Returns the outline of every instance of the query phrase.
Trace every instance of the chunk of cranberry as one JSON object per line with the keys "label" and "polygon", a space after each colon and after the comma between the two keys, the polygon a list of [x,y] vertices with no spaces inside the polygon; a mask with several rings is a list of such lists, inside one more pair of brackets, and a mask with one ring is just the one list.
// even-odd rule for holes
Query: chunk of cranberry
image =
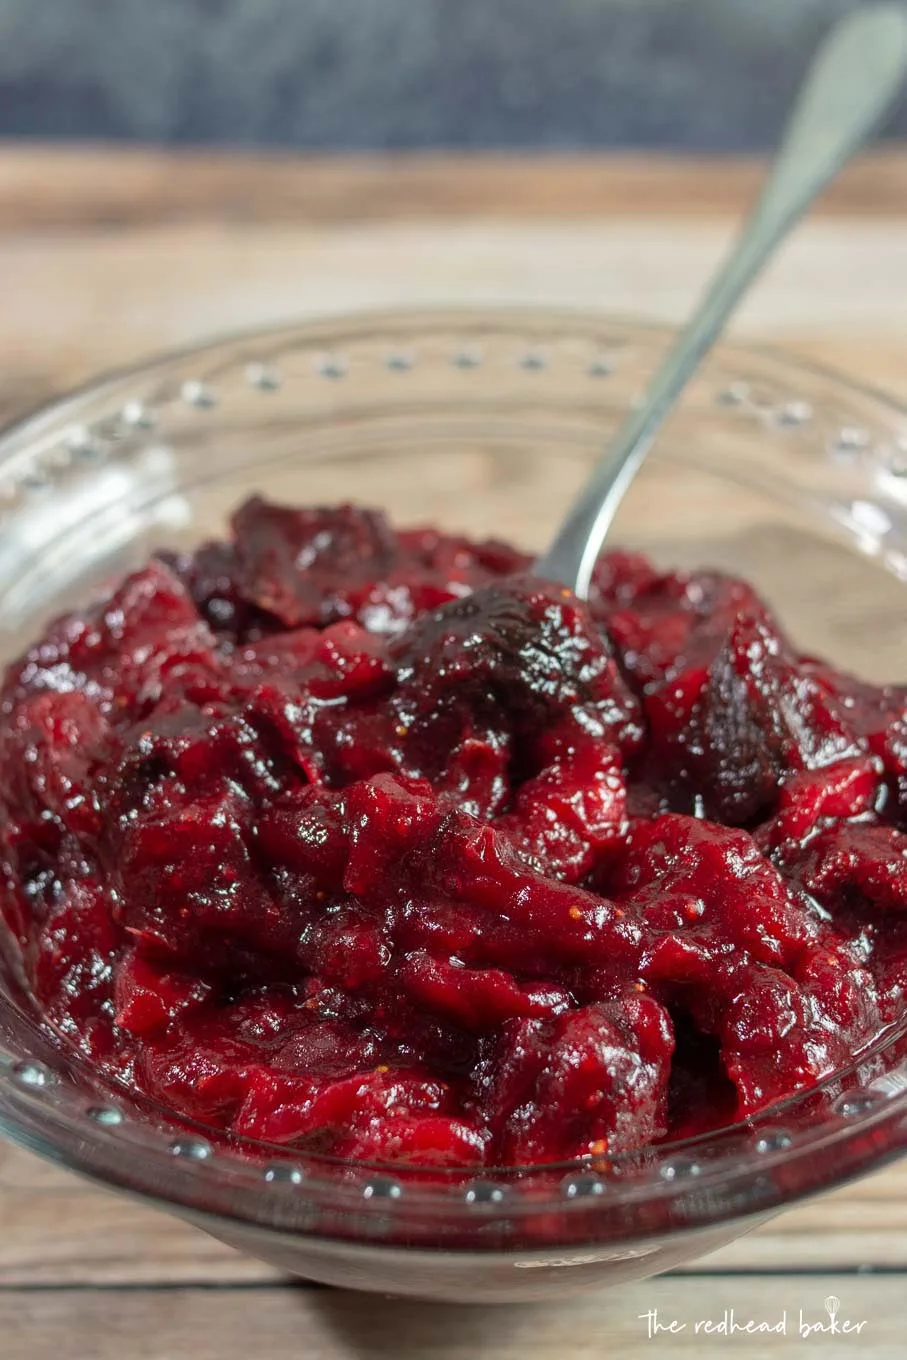
{"label": "chunk of cranberry", "polygon": [[273,505],[255,497],[240,508],[233,518],[239,581],[244,597],[289,628],[331,623],[354,612],[354,601],[375,581],[382,578],[394,563],[396,541],[385,518],[378,512],[358,510],[348,504],[334,509],[295,510]]}
{"label": "chunk of cranberry", "polygon": [[877,757],[863,756],[834,763],[820,770],[798,771],[784,780],[780,787],[775,815],[755,831],[757,845],[778,863],[784,865],[788,853],[796,854],[814,833],[837,822],[873,816],[885,805],[885,790],[882,781],[882,766]]}
{"label": "chunk of cranberry", "polygon": [[466,704],[490,692],[504,706],[527,746],[563,715],[581,713],[591,726],[626,752],[634,752],[643,737],[638,703],[626,688],[606,641],[595,627],[590,614],[570,593],[527,578],[482,588],[423,617],[392,647],[401,688],[412,693],[417,711],[436,705],[452,692]]}
{"label": "chunk of cranberry", "polygon": [[542,772],[522,783],[516,791],[512,811],[497,818],[496,824],[532,866],[546,874],[572,884],[580,881],[604,860],[618,851],[626,825],[626,781],[619,752],[607,743],[587,741],[545,767]]}
{"label": "chunk of cranberry", "polygon": [[738,614],[724,642],[707,667],[690,669],[645,698],[651,738],[647,754],[652,777],[667,790],[671,803],[680,810],[693,810],[697,801],[707,817],[732,824],[745,824],[772,811],[779,783],[798,770],[820,769],[866,752],[866,745],[851,725],[847,709],[796,658],[772,622],[765,616]]}
{"label": "chunk of cranberry", "polygon": [[225,941],[237,941],[278,955],[294,938],[293,924],[279,908],[255,866],[250,851],[250,806],[236,791],[226,786],[206,797],[191,800],[166,794],[159,808],[143,812],[126,822],[116,843],[116,854],[109,867],[117,895],[116,918],[133,938],[169,959],[194,960],[194,967],[215,966]]}
{"label": "chunk of cranberry", "polygon": [[741,1113],[747,1114],[834,1071],[879,1021],[875,989],[856,952],[824,923],[809,901],[760,855],[750,835],[694,819],[671,815],[633,826],[625,859],[609,879],[610,892],[627,911],[639,916],[645,940],[640,975],[671,1005],[692,1014],[699,1029],[718,1038],[724,1069],[738,1087]]}
{"label": "chunk of cranberry", "polygon": [[830,907],[870,905],[881,912],[907,913],[907,835],[885,825],[844,823],[832,826],[821,831],[804,846],[799,856],[789,856],[787,863],[788,871],[821,902]]}
{"label": "chunk of cranberry", "polygon": [[602,1158],[655,1140],[666,1131],[666,1099],[673,1035],[668,1013],[654,999],[633,991],[613,1001],[571,1011],[553,1019],[510,1020],[477,1072],[477,1100],[493,1134],[496,1153],[502,1164],[552,1162],[593,1155]]}
{"label": "chunk of cranberry", "polygon": [[596,572],[598,602],[593,594],[593,609],[601,619],[617,651],[623,667],[637,689],[647,692],[669,683],[686,671],[709,667],[716,658],[738,616],[758,617],[765,609],[752,587],[740,580],[710,572],[683,574],[656,574],[645,558],[627,554],[608,554],[602,560]]}

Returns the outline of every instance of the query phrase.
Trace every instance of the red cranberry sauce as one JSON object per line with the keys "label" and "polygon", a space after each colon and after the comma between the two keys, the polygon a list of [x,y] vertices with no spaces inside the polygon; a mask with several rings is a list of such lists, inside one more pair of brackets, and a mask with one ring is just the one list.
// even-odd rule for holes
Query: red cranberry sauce
{"label": "red cranberry sauce", "polygon": [[662,574],[641,556],[613,551],[600,561],[591,606],[528,574],[529,559],[503,543],[474,543],[429,529],[394,532],[380,513],[348,508],[291,510],[253,499],[235,514],[230,541],[154,560],[98,605],[60,620],[6,675],[0,711],[0,907],[45,1020],[110,1079],[124,1080],[184,1117],[236,1134],[333,1154],[434,1167],[531,1163],[616,1153],[740,1120],[842,1068],[904,1013],[907,978],[907,688],[872,688],[798,653],[748,584],[713,573]]}

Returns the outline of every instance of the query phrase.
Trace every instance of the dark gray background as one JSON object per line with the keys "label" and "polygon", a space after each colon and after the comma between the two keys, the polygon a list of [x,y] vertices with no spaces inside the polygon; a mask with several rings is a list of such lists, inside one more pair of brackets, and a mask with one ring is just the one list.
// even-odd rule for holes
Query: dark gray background
{"label": "dark gray background", "polygon": [[[793,87],[820,33],[840,14],[859,7],[861,0],[0,0],[0,136],[80,137],[315,148],[668,146],[755,149],[773,140]],[[889,130],[907,134],[907,104]]]}

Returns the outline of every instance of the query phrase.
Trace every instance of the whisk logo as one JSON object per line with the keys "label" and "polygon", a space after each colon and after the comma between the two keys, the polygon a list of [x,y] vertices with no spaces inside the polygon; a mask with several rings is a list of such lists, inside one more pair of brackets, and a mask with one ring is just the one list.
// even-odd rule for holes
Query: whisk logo
{"label": "whisk logo", "polygon": [[669,1317],[656,1307],[638,1317],[645,1326],[647,1338],[669,1341],[671,1337],[686,1333],[704,1337],[728,1338],[747,1335],[773,1334],[805,1340],[827,1336],[859,1336],[867,1325],[866,1320],[854,1320],[842,1314],[842,1301],[836,1296],[830,1295],[824,1301],[824,1313],[799,1307],[795,1310],[785,1309],[772,1317],[757,1318],[740,1314],[735,1308],[729,1308],[714,1317],[683,1320]]}
{"label": "whisk logo", "polygon": [[841,1300],[835,1296],[828,1296],[823,1303],[827,1317],[813,1322],[800,1309],[799,1322],[799,1335],[805,1339],[811,1336],[822,1335],[860,1335],[866,1325],[866,1320],[855,1322],[849,1319],[839,1319]]}

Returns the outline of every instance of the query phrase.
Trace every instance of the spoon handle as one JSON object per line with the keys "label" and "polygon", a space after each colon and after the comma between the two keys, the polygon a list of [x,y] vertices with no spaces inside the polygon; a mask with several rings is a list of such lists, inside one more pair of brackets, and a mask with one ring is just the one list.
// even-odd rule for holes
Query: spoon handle
{"label": "spoon handle", "polygon": [[772,172],[733,250],[714,279],[694,315],[659,367],[642,401],[620,427],[544,557],[535,566],[536,574],[571,586],[581,598],[587,596],[592,571],[610,524],[658,429],[702,359],[714,343],[742,294],[810,203],[879,124],[902,84],[907,68],[907,11],[893,4],[881,4],[860,11],[837,24],[816,55],[789,120]]}

